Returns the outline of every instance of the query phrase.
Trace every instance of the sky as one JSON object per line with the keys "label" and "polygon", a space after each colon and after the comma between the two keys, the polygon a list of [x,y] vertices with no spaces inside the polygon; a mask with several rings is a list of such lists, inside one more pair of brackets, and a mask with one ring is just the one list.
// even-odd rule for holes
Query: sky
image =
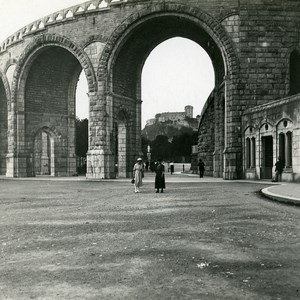
{"label": "sky", "polygon": [[[142,74],[142,128],[148,119],[154,118],[156,113],[165,112],[183,112],[186,105],[192,105],[194,108],[194,117],[200,114],[207,98],[214,86],[214,73],[211,61],[206,52],[197,44],[190,40],[181,38],[174,38],[164,42],[156,47],[150,54],[145,63]],[[85,2],[82,0],[0,0],[0,43],[18,30],[30,23],[36,20],[61,9]],[[80,119],[88,118],[88,101],[87,92],[88,92],[86,80],[82,72],[78,83],[76,97],[76,114]]]}

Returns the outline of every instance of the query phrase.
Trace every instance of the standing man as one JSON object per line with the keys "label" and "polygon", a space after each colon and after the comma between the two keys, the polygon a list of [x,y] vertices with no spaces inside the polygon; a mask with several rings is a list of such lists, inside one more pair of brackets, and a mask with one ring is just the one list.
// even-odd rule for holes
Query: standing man
{"label": "standing man", "polygon": [[155,179],[155,183],[156,193],[159,193],[159,189],[161,189],[161,193],[163,193],[163,189],[165,188],[165,177],[164,172],[165,174],[165,168],[160,158],[157,163],[157,165],[155,171],[156,174]]}
{"label": "standing man", "polygon": [[281,181],[283,169],[284,169],[284,162],[280,156],[279,155],[278,160],[275,164],[275,179],[272,181],[275,182]]}
{"label": "standing man", "polygon": [[170,164],[170,168],[171,176],[174,172],[174,163],[172,160]]}
{"label": "standing man", "polygon": [[203,161],[201,160],[203,159],[199,159],[199,163],[198,164],[199,170],[200,178],[203,178],[204,173],[205,169],[205,165]]}

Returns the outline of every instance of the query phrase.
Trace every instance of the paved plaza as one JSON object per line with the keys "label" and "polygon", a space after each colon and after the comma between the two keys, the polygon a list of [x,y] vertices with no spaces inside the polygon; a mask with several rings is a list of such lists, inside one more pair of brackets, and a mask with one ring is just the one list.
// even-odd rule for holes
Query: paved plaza
{"label": "paved plaza", "polygon": [[0,236],[1,240],[0,267],[0,299],[169,299],[283,299],[300,299],[300,207],[267,200],[258,192],[269,185],[258,182],[254,183],[176,175],[166,177],[167,188],[164,193],[155,194],[153,174],[147,174],[140,194],[135,194],[129,179],[98,181],[88,181],[81,177],[64,179],[52,178],[0,180]]}

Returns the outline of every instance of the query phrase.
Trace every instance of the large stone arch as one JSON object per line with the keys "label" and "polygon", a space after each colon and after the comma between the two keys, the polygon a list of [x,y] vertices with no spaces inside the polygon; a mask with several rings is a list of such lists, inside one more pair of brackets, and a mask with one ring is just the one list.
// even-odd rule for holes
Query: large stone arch
{"label": "large stone arch", "polygon": [[[100,104],[101,110],[106,111],[108,115],[91,116],[90,120],[92,128],[101,127],[106,129],[101,132],[96,132],[91,136],[99,137],[91,141],[88,159],[88,177],[112,177],[114,155],[110,137],[115,130],[110,116],[114,115],[115,107],[123,103],[128,107],[135,121],[130,133],[130,142],[136,145],[131,154],[130,164],[133,164],[135,156],[139,155],[141,147],[140,134],[141,130],[140,119],[141,109],[140,78],[143,65],[148,55],[158,44],[171,37],[180,36],[189,38],[195,41],[207,51],[211,58],[216,72],[216,86],[226,79],[226,102],[231,104],[235,101],[234,86],[238,80],[238,61],[235,49],[223,26],[214,18],[199,8],[171,3],[160,3],[140,10],[129,17],[115,30],[106,44],[102,54],[97,72],[99,83],[98,97],[96,103]],[[91,167],[96,163],[101,170],[100,174],[95,174]],[[165,26],[158,29],[159,22],[163,23],[168,18],[169,27]],[[230,172],[237,173],[229,164],[232,159],[228,157],[227,161]],[[139,43],[132,47],[131,43],[135,34]],[[176,22],[182,23],[184,28],[170,26]],[[230,145],[225,143],[228,152],[236,153],[235,149],[229,150]],[[227,116],[227,123],[231,125],[235,122]],[[198,38],[196,32],[200,32],[203,37],[202,41]],[[130,63],[136,66],[128,72]],[[136,74],[131,79],[129,74]],[[188,33],[190,28],[193,33]],[[225,139],[230,140],[225,134]],[[101,161],[106,163],[101,166]],[[142,49],[139,54],[138,48]],[[145,34],[142,36],[143,29]],[[230,175],[232,178],[236,175]]]}
{"label": "large stone arch", "polygon": [[78,46],[71,41],[65,37],[57,35],[52,34],[47,34],[38,37],[33,40],[25,49],[18,61],[14,75],[14,78],[12,86],[12,100],[15,100],[18,89],[17,89],[21,76],[26,64],[30,63],[30,61],[38,51],[45,47],[50,46],[56,46],[61,47],[73,54],[80,63],[86,75],[88,84],[89,92],[92,93],[97,91],[96,74],[95,76],[94,70],[88,56],[81,47]]}
{"label": "large stone arch", "polygon": [[[61,152],[61,158],[60,165],[62,166],[56,174],[59,175],[70,175],[76,173],[75,144],[75,93],[78,77],[83,68],[87,78],[89,95],[95,93],[97,89],[96,78],[92,65],[87,55],[82,48],[76,45],[64,37],[55,35],[44,35],[37,38],[30,44],[26,48],[20,57],[14,73],[12,88],[12,105],[11,114],[13,114],[9,125],[9,136],[13,139],[17,139],[19,143],[12,143],[9,147],[9,155],[7,161],[7,176],[12,177],[21,177],[28,176],[35,173],[29,169],[33,166],[30,162],[32,155],[31,151],[32,147],[30,137],[29,139],[30,131],[35,130],[39,127],[53,127],[53,121],[60,128],[65,127],[64,133],[64,137],[61,142],[65,145],[65,153]],[[65,69],[65,73],[73,73],[63,76],[69,76],[68,82],[65,83],[64,91],[60,92],[65,97],[69,99],[74,99],[74,104],[68,100],[64,100],[64,108],[61,113],[58,106],[55,112],[55,105],[51,105],[44,101],[50,98],[53,93],[57,93],[56,97],[59,98],[59,92],[56,86],[47,85],[45,79],[60,73],[58,62],[56,62],[56,70],[48,69],[44,66],[38,69],[35,65],[36,61],[46,53],[50,53],[56,51],[58,55],[51,54],[53,59],[61,60],[62,68],[65,63],[59,55],[62,54],[70,59],[65,64],[70,64]],[[39,73],[41,79],[38,85],[31,83],[31,95],[27,89],[33,72],[37,78]],[[38,94],[45,104],[36,104],[31,98],[38,97]],[[34,89],[38,90],[35,97]],[[62,80],[59,85],[64,85]],[[48,115],[47,106],[50,112]],[[37,71],[32,71],[34,67]],[[43,79],[45,82],[43,87]],[[73,63],[71,66],[71,59]]]}
{"label": "large stone arch", "polygon": [[235,49],[231,40],[224,28],[215,18],[197,7],[186,6],[181,4],[167,3],[155,4],[150,7],[152,8],[145,8],[133,14],[128,18],[118,27],[114,31],[106,45],[102,55],[100,61],[97,73],[99,81],[105,80],[107,76],[109,62],[112,58],[112,55],[124,38],[131,30],[148,17],[154,17],[159,14],[172,13],[193,18],[201,24],[201,26],[209,32],[222,51],[227,68],[226,76],[230,76],[237,75],[238,68],[238,60]]}

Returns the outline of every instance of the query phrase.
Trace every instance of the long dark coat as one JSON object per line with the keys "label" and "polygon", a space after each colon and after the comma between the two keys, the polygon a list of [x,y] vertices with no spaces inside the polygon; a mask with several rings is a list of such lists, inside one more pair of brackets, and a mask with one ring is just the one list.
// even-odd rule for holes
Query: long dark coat
{"label": "long dark coat", "polygon": [[165,178],[164,173],[165,169],[164,165],[160,163],[160,164],[157,165],[155,172],[156,173],[155,180],[155,188],[158,189],[164,189],[165,187]]}

